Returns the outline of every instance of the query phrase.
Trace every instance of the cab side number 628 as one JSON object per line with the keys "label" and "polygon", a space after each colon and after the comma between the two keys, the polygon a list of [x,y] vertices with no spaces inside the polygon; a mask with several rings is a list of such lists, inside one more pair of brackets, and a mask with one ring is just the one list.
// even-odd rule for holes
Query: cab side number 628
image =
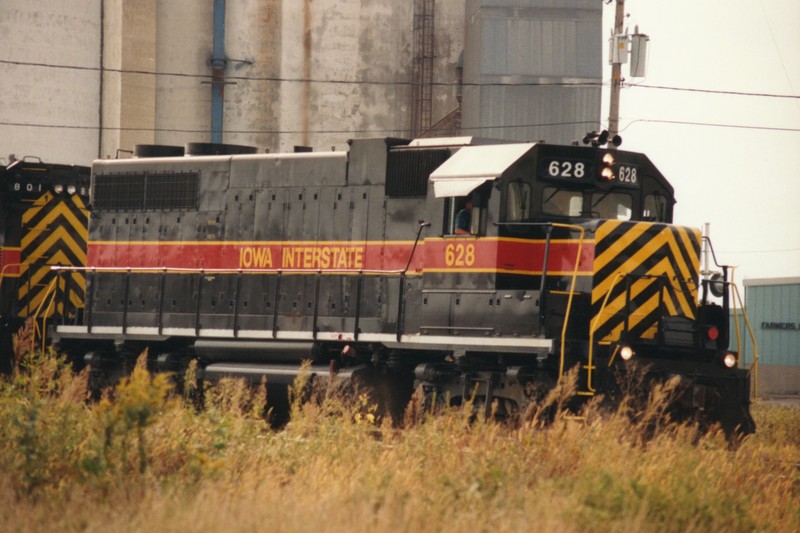
{"label": "cab side number 628", "polygon": [[619,171],[619,181],[623,183],[627,183],[633,185],[637,184],[638,180],[637,171],[637,167],[627,166],[620,166]]}
{"label": "cab side number 628", "polygon": [[456,244],[450,243],[445,248],[445,264],[449,267],[455,267],[472,266],[475,262],[475,248],[474,244]]}

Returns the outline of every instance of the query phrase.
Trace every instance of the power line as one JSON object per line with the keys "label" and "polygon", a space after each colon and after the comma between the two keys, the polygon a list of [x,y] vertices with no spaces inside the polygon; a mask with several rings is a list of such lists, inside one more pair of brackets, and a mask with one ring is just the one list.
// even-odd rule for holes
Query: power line
{"label": "power line", "polygon": [[[396,128],[368,129],[293,130],[223,130],[227,134],[301,134],[305,133],[318,134],[378,134],[410,131],[409,128],[398,127]],[[619,131],[623,132],[636,123],[656,123],[708,127],[791,132],[800,132],[800,128],[788,128],[752,125],[713,123],[655,119],[634,119]],[[505,130],[517,128],[524,128],[584,125],[593,126],[602,126],[600,122],[594,121],[569,121],[561,122],[466,127],[462,127],[461,131],[494,130]],[[89,126],[61,124],[0,121],[0,126],[82,130],[101,130],[99,126]],[[208,129],[156,128],[144,128],[104,126],[102,130],[115,131],[127,131],[169,133],[208,133]]]}
{"label": "power line", "polygon": [[[209,82],[213,77],[211,73],[207,74],[151,71],[145,70],[81,66],[6,60],[0,60],[0,64],[19,66],[85,71],[89,72],[143,75],[158,77],[176,77],[198,79]],[[392,80],[357,80],[335,79],[296,78],[270,76],[252,76],[228,75],[223,78],[227,81],[291,83],[303,83],[357,85],[412,86],[418,85],[414,81]],[[527,86],[545,86],[568,87],[601,86],[605,84],[600,80],[583,79],[571,81],[519,81],[470,83],[460,82],[432,82],[434,86],[446,87]]]}
{"label": "power line", "polygon": [[792,249],[788,249],[766,250],[718,250],[717,252],[718,254],[722,253],[731,254],[735,253],[738,254],[768,253],[793,253],[800,252],[800,248],[796,248]]}
{"label": "power line", "polygon": [[762,93],[720,90],[680,87],[675,87],[658,85],[638,84],[631,84],[629,87],[665,90],[688,92],[692,92],[712,94],[719,94],[740,96],[759,97],[794,99],[800,99],[800,95],[788,95],[768,93]]}
{"label": "power line", "polygon": [[[197,73],[163,72],[145,70],[82,66],[7,60],[0,60],[0,64],[34,67],[110,73],[143,75],[161,77],[176,77],[207,80],[212,80],[212,73]],[[334,79],[296,78],[273,76],[237,76],[231,75],[224,78],[230,81],[258,82],[360,85],[411,86],[417,85],[412,81],[394,80],[356,80]],[[527,86],[562,87],[594,87],[607,86],[610,82],[586,80],[569,81],[512,81],[490,82],[433,82],[433,86],[442,87],[523,87]],[[792,95],[756,92],[734,91],[644,84],[628,84],[627,87],[712,94],[790,99],[800,99],[800,95]]]}
{"label": "power line", "polygon": [[[403,132],[409,132],[410,128],[396,128],[372,129],[341,129],[319,130],[222,130],[226,134],[301,134],[305,133],[318,134],[377,134]],[[543,127],[570,126],[583,124],[595,126],[600,124],[595,121],[572,121],[570,122],[557,122],[533,124],[502,125],[490,126],[462,127],[463,131]],[[0,126],[58,129],[89,130],[96,131],[102,129],[98,126],[89,126],[58,124],[34,123],[0,121]],[[159,133],[191,133],[204,134],[208,133],[208,129],[151,128],[121,127],[103,126],[102,130],[115,131],[154,132]]]}
{"label": "power line", "polygon": [[791,128],[751,125],[715,123],[689,121],[667,120],[659,119],[633,119],[620,131],[624,131],[629,127],[635,123],[643,122],[646,123],[657,123],[709,127],[717,127],[738,129],[757,130],[793,132],[800,132],[800,128]]}

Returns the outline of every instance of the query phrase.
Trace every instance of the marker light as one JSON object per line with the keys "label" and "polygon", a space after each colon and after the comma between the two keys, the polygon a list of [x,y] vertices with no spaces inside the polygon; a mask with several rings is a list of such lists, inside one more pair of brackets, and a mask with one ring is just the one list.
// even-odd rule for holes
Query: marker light
{"label": "marker light", "polygon": [[75,185],[68,185],[67,188],[67,192],[69,195],[73,195],[76,193],[77,189]]}
{"label": "marker light", "polygon": [[712,341],[716,341],[719,337],[719,331],[717,327],[715,326],[710,326],[707,330],[706,334],[707,334],[708,339]]}
{"label": "marker light", "polygon": [[722,361],[725,367],[729,368],[733,368],[735,367],[737,363],[737,359],[736,355],[730,352],[729,352],[724,355],[724,356]]}
{"label": "marker light", "polygon": [[603,180],[610,181],[615,179],[614,169],[612,168],[615,162],[615,158],[613,154],[607,151],[602,157],[602,164],[603,166],[599,177]]}
{"label": "marker light", "polygon": [[632,348],[629,346],[622,346],[619,353],[620,353],[620,357],[625,361],[629,361],[634,356],[634,352]]}
{"label": "marker light", "polygon": [[65,187],[61,184],[55,184],[53,188],[55,193],[57,194],[61,194],[63,192],[64,188]]}

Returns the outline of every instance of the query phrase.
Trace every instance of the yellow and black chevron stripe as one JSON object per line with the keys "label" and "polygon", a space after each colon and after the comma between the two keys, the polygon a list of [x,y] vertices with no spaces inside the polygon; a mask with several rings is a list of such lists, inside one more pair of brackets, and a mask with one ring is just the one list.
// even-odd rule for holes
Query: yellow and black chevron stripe
{"label": "yellow and black chevron stripe", "polygon": [[[88,232],[88,211],[79,195],[64,197],[47,192],[33,203],[22,216],[22,231],[20,255],[20,272],[18,290],[18,316],[23,317],[32,316],[42,304],[49,287],[56,275],[49,267],[56,265],[67,266],[85,266]],[[85,276],[80,272],[73,275],[63,277],[58,288],[58,294],[63,295],[65,288],[68,292],[71,306],[82,308],[85,288]],[[63,301],[59,296],[51,307],[46,301],[47,316],[63,313]]]}
{"label": "yellow and black chevron stripe", "polygon": [[[645,338],[650,339],[655,337],[660,317],[664,315],[695,318],[697,309],[697,285],[701,236],[698,230],[665,224],[612,221],[606,221],[598,225],[595,235],[595,252],[592,297],[592,322],[596,327],[594,340],[617,341],[627,326],[627,339]],[[601,310],[604,301],[608,301],[605,308]]]}

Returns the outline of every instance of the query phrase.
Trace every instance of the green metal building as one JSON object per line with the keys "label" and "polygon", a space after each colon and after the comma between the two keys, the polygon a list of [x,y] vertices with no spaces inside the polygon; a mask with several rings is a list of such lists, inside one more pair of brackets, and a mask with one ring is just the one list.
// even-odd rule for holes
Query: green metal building
{"label": "green metal building", "polygon": [[[784,395],[800,395],[800,277],[786,278],[758,279],[744,280],[745,292],[744,298],[746,310],[752,332],[755,337],[758,356],[757,372],[753,374],[758,380],[753,385],[759,396]],[[755,352],[746,324],[740,314],[738,321],[741,337],[740,356],[743,366],[750,368],[753,363]],[[736,347],[735,331],[732,331],[732,348]],[[731,321],[734,326],[737,321]]]}

